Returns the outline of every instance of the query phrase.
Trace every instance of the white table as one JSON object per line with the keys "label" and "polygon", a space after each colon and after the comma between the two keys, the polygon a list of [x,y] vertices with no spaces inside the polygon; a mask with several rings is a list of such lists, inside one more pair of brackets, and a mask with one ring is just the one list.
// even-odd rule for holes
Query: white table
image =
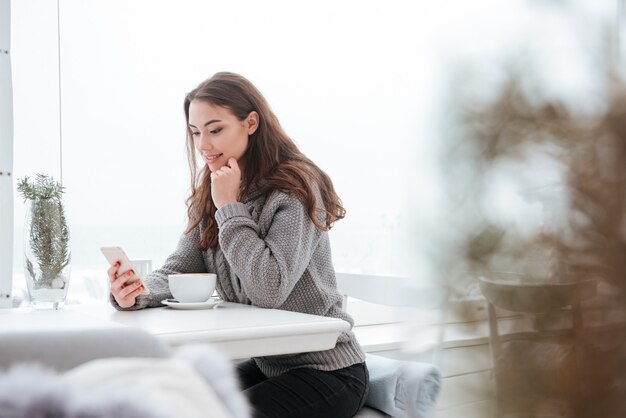
{"label": "white table", "polygon": [[333,349],[340,333],[350,328],[349,322],[338,319],[272,309],[266,309],[234,303],[224,303],[212,309],[196,310],[178,310],[165,307],[121,312],[107,304],[98,302],[78,305],[66,305],[63,309],[56,311],[39,311],[27,308],[0,310],[0,322],[5,331],[9,330],[47,331],[116,326],[141,328],[172,346],[194,343],[210,343],[222,350],[233,359]]}

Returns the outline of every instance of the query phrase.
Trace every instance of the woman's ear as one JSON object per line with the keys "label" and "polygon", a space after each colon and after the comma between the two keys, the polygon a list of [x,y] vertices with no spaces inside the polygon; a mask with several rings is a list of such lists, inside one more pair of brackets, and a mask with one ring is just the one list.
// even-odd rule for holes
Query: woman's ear
{"label": "woman's ear", "polygon": [[252,135],[257,129],[259,124],[259,117],[257,112],[252,110],[246,119],[246,123],[248,132],[248,135]]}

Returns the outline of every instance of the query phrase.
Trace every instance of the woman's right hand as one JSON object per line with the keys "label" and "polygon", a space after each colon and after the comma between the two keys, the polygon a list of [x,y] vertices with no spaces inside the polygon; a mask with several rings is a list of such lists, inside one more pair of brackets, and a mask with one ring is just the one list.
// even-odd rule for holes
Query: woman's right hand
{"label": "woman's right hand", "polygon": [[131,279],[135,273],[131,270],[121,275],[118,275],[118,270],[120,266],[120,262],[115,262],[107,271],[110,281],[111,294],[113,295],[116,301],[121,308],[128,308],[133,306],[136,302],[136,297],[143,291],[144,287],[141,280],[137,280],[131,283],[125,284]]}

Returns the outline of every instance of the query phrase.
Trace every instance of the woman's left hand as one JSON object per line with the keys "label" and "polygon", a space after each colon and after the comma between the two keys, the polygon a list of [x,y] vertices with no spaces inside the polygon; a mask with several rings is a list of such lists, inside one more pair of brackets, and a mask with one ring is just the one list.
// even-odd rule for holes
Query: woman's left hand
{"label": "woman's left hand", "polygon": [[229,158],[228,163],[216,171],[211,173],[211,195],[215,205],[218,209],[227,204],[237,202],[238,194],[241,181],[241,172],[235,158]]}

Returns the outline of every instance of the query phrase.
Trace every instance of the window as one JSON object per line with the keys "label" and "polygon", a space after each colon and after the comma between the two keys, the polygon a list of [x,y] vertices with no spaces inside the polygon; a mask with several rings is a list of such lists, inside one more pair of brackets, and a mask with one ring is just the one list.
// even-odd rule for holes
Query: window
{"label": "window", "polygon": [[[27,1],[12,4],[15,113],[15,179],[43,171],[58,179],[62,174],[66,192],[65,199],[72,244],[72,281],[84,274],[104,273],[106,262],[98,250],[102,244],[122,245],[133,258],[151,258],[156,268],[173,249],[185,224],[185,204],[189,181],[185,154],[182,103],[185,93],[217,71],[228,70],[244,74],[260,88],[287,131],[303,151],[331,176],[349,214],[331,233],[337,270],[388,274],[400,269],[401,261],[394,254],[402,245],[402,230],[409,217],[402,208],[408,185],[402,178],[406,166],[417,162],[406,150],[419,141],[420,110],[428,103],[421,98],[431,76],[428,42],[419,24],[419,8],[410,1],[378,2],[253,2],[249,1],[219,2],[86,1],[74,2],[60,0],[60,41],[62,146],[59,140],[59,88],[56,3]],[[23,205],[16,195],[16,246],[14,268],[20,276]],[[422,146],[427,156],[428,140],[424,139]]]}
{"label": "window", "polygon": [[[343,272],[404,275],[411,271],[421,240],[413,236],[436,228],[440,187],[438,161],[439,98],[446,67],[458,51],[488,53],[500,49],[525,17],[521,3],[482,1],[417,2],[412,0],[280,1],[150,1],[60,0],[60,52],[57,46],[57,5],[53,2],[26,0],[12,3],[12,40],[15,122],[15,179],[41,172],[64,178],[72,247],[72,281],[83,275],[103,274],[107,264],[97,248],[106,244],[122,245],[132,258],[150,258],[157,268],[172,250],[185,224],[185,203],[189,184],[184,145],[183,97],[186,92],[217,71],[227,70],[243,74],[261,89],[286,130],[306,154],[331,176],[348,214],[331,232],[335,267]],[[24,207],[16,195],[16,239],[14,269],[21,276],[22,223]],[[59,86],[60,91],[62,139],[59,135]]]}

